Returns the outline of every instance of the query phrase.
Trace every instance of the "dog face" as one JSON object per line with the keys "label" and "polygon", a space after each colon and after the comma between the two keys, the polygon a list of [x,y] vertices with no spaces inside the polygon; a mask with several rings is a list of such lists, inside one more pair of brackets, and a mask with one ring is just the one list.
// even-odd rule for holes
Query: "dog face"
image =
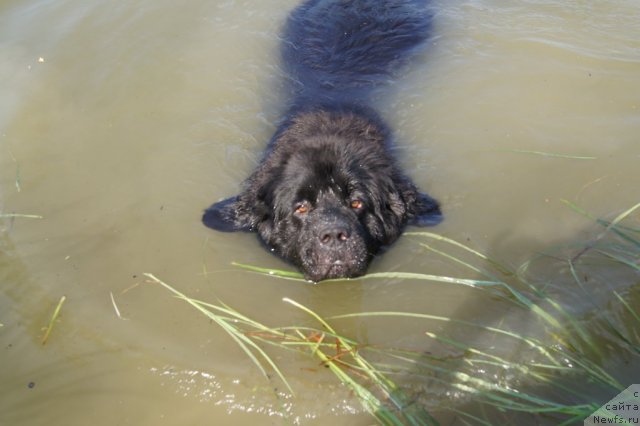
{"label": "dog face", "polygon": [[306,279],[317,282],[325,279],[355,277],[364,274],[372,258],[382,246],[390,244],[396,240],[406,224],[429,225],[439,222],[441,215],[438,203],[427,195],[419,193],[411,181],[399,172],[383,146],[384,135],[369,123],[361,119],[345,127],[333,125],[301,131],[295,122],[290,130],[282,134],[258,169],[245,183],[245,190],[240,195],[216,203],[206,210],[203,219],[207,226],[220,231],[256,231],[264,243],[281,257],[295,264],[303,273]]}

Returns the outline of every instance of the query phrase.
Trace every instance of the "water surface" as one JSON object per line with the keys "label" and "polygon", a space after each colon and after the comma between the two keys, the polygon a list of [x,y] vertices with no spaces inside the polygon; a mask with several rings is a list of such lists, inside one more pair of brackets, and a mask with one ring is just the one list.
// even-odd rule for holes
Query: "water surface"
{"label": "water surface", "polygon": [[[98,425],[247,424],[372,424],[357,400],[315,361],[301,355],[274,352],[297,392],[294,398],[265,379],[233,341],[201,314],[142,277],[148,271],[192,296],[213,302],[217,298],[255,319],[274,325],[313,323],[305,314],[282,303],[283,296],[294,299],[323,315],[382,310],[419,312],[512,327],[523,333],[537,333],[531,318],[480,292],[442,283],[382,280],[314,286],[252,274],[231,265],[232,261],[279,268],[288,267],[261,248],[252,234],[217,234],[200,225],[201,211],[213,201],[234,194],[257,162],[282,110],[282,71],[277,60],[278,30],[296,0],[250,1],[203,1],[5,0],[0,6],[0,204],[1,213],[42,216],[0,218],[0,425],[93,424]],[[379,102],[379,109],[395,131],[399,159],[417,184],[442,202],[446,220],[433,231],[467,244],[514,268],[545,249],[587,240],[598,229],[560,200],[569,200],[598,217],[613,217],[639,201],[640,175],[640,4],[635,0],[596,1],[437,1],[433,40],[423,54]],[[341,330],[364,341],[432,350],[425,331],[457,332],[441,325],[406,321],[342,321]],[[372,265],[372,272],[409,271],[474,278],[468,271],[420,247],[414,238],[404,238]],[[443,386],[423,385],[422,397],[436,413],[465,402]],[[47,345],[39,342],[55,306],[63,294],[67,299]],[[621,282],[615,268],[600,270],[602,282]],[[504,348],[514,360],[525,358],[521,348]],[[469,344],[482,336],[467,336]]]}

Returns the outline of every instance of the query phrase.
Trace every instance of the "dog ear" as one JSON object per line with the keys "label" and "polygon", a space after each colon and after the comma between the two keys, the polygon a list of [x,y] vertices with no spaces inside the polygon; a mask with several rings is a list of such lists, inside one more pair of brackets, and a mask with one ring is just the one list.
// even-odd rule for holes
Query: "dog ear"
{"label": "dog ear", "polygon": [[205,210],[202,219],[203,223],[208,227],[218,231],[226,232],[247,231],[252,231],[254,225],[251,213],[243,206],[245,205],[238,195],[215,203]]}
{"label": "dog ear", "polygon": [[426,226],[434,226],[441,222],[443,219],[439,203],[435,199],[424,193],[418,192],[414,203],[411,209],[412,215],[409,221],[410,225],[423,227]]}

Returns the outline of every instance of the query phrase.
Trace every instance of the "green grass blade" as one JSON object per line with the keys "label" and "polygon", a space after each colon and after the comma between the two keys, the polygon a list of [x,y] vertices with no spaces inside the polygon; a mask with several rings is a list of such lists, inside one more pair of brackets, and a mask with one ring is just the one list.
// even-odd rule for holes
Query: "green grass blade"
{"label": "green grass blade", "polygon": [[492,265],[502,273],[506,275],[512,275],[512,271],[511,271],[500,263],[478,251],[473,249],[468,246],[457,241],[441,235],[429,232],[423,231],[417,232],[407,232],[403,235],[412,236],[416,236],[428,238],[447,243],[470,253],[478,257],[484,261]]}
{"label": "green grass blade", "polygon": [[499,282],[495,277],[479,268],[459,258],[445,252],[437,249],[425,243],[420,243],[419,245],[424,248],[430,251],[448,259],[471,270],[488,278],[494,281]]}
{"label": "green grass blade", "polygon": [[302,274],[294,271],[280,270],[272,268],[264,268],[260,267],[236,262],[232,262],[232,265],[254,272],[256,272],[265,275],[271,276],[298,281],[309,283],[309,281],[305,280]]}
{"label": "green grass blade", "polygon": [[640,240],[630,236],[625,231],[639,232],[637,231],[639,230],[626,228],[620,225],[620,222],[626,218],[640,207],[640,202],[620,214],[612,221],[607,221],[600,219],[594,217],[584,210],[580,208],[573,203],[565,199],[561,199],[562,202],[578,213],[594,221],[604,227],[606,229],[594,239],[596,241],[602,238],[610,230],[611,230],[622,239],[634,245],[636,249],[640,248]]}
{"label": "green grass blade", "polygon": [[43,219],[44,217],[40,215],[27,214],[13,213],[0,213],[0,218],[22,218],[39,219]]}
{"label": "green grass blade", "polygon": [[46,345],[47,342],[54,326],[56,321],[60,314],[63,305],[66,299],[66,296],[62,296],[57,304],[55,309],[49,322],[44,335],[41,341],[41,345]]}
{"label": "green grass blade", "polygon": [[153,281],[161,285],[173,293],[179,298],[190,304],[211,319],[223,329],[239,346],[252,361],[266,378],[269,379],[269,376],[260,361],[252,351],[252,349],[256,351],[267,364],[273,369],[292,395],[296,394],[295,393],[281,371],[272,359],[268,356],[264,350],[257,345],[243,333],[231,324],[210,311],[206,309],[197,302],[191,299],[168,284],[159,279],[150,273],[144,273],[143,275],[149,278]]}
{"label": "green grass blade", "polygon": [[556,153],[542,151],[528,150],[513,149],[503,150],[506,152],[511,152],[516,153],[536,155],[546,157],[567,159],[584,160],[596,160],[598,157],[587,156],[583,156],[571,155]]}
{"label": "green grass blade", "polygon": [[[598,356],[602,356],[602,352],[585,328],[580,325],[574,316],[573,316],[560,304],[552,300],[548,299],[547,302],[568,321],[571,326],[576,332],[581,340],[586,343],[593,353],[597,354]],[[577,346],[577,342],[573,342],[573,346]],[[575,341],[577,339],[571,339]]]}
{"label": "green grass blade", "polygon": [[628,303],[618,292],[614,291],[614,294],[623,305],[626,309],[633,317],[640,326],[640,316]]}
{"label": "green grass blade", "polygon": [[408,279],[430,281],[462,285],[475,288],[484,287],[500,287],[504,285],[504,283],[497,281],[480,280],[460,278],[427,274],[406,272],[380,272],[367,274],[360,277],[353,278],[350,280],[357,280],[378,279],[382,278],[387,279]]}
{"label": "green grass blade", "polygon": [[639,260],[634,261],[630,260],[618,255],[604,250],[598,249],[593,249],[597,252],[607,257],[620,263],[630,267],[635,270],[640,272],[640,265]]}

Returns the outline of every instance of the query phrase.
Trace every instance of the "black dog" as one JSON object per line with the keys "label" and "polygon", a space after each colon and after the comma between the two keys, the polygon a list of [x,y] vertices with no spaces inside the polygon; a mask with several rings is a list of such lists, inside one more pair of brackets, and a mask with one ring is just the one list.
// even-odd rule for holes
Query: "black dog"
{"label": "black dog", "polygon": [[204,212],[203,223],[218,231],[256,231],[265,244],[280,256],[298,266],[308,280],[361,276],[380,247],[394,242],[407,224],[422,226],[437,224],[441,219],[440,207],[434,199],[418,191],[412,181],[401,172],[389,152],[390,132],[378,116],[368,105],[373,89],[391,78],[395,71],[428,36],[431,17],[423,0],[307,0],[291,13],[284,31],[282,53],[295,92],[291,108],[273,137],[261,163],[245,183],[241,194],[214,204]]}

